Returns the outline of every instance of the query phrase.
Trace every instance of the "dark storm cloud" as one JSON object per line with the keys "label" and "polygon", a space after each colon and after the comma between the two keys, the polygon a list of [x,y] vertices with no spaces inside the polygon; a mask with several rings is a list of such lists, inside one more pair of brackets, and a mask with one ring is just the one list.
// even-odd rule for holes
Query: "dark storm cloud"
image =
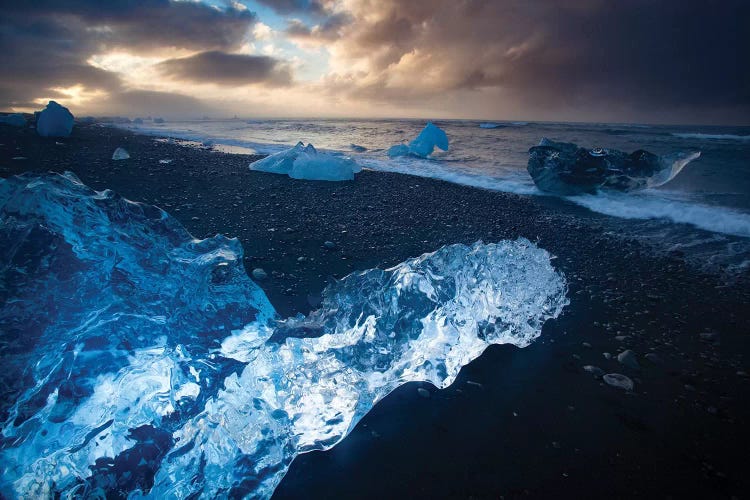
{"label": "dark storm cloud", "polygon": [[203,83],[242,85],[256,83],[264,83],[276,86],[290,85],[292,78],[290,69],[280,60],[267,56],[236,54],[229,54],[217,51],[207,51],[188,57],[167,60],[158,65],[159,69],[166,75],[179,79]]}
{"label": "dark storm cloud", "polygon": [[166,119],[179,118],[199,118],[214,111],[211,107],[199,99],[189,96],[163,92],[137,90],[113,92],[105,101],[93,105],[90,110],[91,114],[102,115],[147,116],[157,115]]}
{"label": "dark storm cloud", "polygon": [[106,0],[81,0],[71,1],[36,0],[27,2],[9,1],[2,4],[3,15],[32,19],[51,19],[63,24],[71,22],[82,29],[81,37],[90,38],[108,46],[120,46],[146,48],[171,46],[194,49],[225,49],[237,46],[247,32],[248,27],[257,20],[255,14],[247,10],[240,10],[230,7],[220,10],[201,3],[185,1],[155,0]]}
{"label": "dark storm cloud", "polygon": [[112,92],[122,92],[118,75],[91,66],[86,62],[92,55],[113,48],[143,52],[166,47],[174,47],[192,50],[227,50],[240,46],[256,18],[252,12],[230,8],[221,10],[199,3],[162,0],[146,0],[138,2],[126,0],[101,1],[89,0],[65,1],[37,0],[28,2],[0,1],[0,66],[4,70],[0,81],[0,108],[29,105],[34,99],[53,95],[52,87],[66,87],[80,85],[89,90],[97,89]]}
{"label": "dark storm cloud", "polygon": [[[599,0],[556,1],[491,0],[414,0],[407,2],[362,0],[354,22],[342,32],[338,44],[339,53],[353,61],[367,59],[372,70],[358,85],[356,76],[348,79],[352,96],[389,99],[439,96],[448,91],[502,89],[507,98],[536,109],[632,107],[657,116],[661,110],[721,110],[736,120],[750,114],[750,28],[750,1],[736,0],[709,3],[692,0],[666,1],[638,0],[619,1]],[[335,80],[337,91],[346,86],[347,78]],[[301,33],[299,25],[292,28]]]}

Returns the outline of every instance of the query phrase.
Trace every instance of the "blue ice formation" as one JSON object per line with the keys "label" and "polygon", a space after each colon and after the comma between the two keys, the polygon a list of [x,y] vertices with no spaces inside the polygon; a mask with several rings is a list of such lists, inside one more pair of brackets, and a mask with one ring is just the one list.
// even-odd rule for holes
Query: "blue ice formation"
{"label": "blue ice formation", "polygon": [[353,160],[347,157],[340,157],[325,153],[318,152],[311,143],[306,146],[299,141],[294,147],[274,154],[250,164],[251,170],[282,174],[286,174],[295,179],[335,181],[354,180],[354,174],[361,171],[361,167]]}
{"label": "blue ice formation", "polygon": [[25,118],[22,114],[18,113],[9,114],[0,116],[0,123],[16,127],[25,127],[27,123]]}
{"label": "blue ice formation", "polygon": [[628,192],[661,186],[672,180],[690,162],[700,157],[700,152],[676,153],[664,156],[659,156],[644,150],[638,150],[629,154],[613,149],[596,148],[589,150],[572,143],[556,142],[543,137],[538,146],[530,147],[527,169],[535,184],[540,190],[561,195],[595,194],[600,190],[607,190]]}
{"label": "blue ice formation", "polygon": [[40,112],[38,116],[36,125],[37,133],[43,137],[66,137],[70,136],[73,126],[74,118],[71,112],[65,107],[54,101],[50,101],[45,109]]}
{"label": "blue ice formation", "polygon": [[487,122],[485,123],[480,123],[479,127],[485,129],[491,129],[500,128],[504,126],[502,125],[497,123]]}
{"label": "blue ice formation", "polygon": [[449,150],[449,141],[446,132],[430,122],[429,121],[425,127],[415,139],[410,142],[408,146],[404,144],[395,145],[390,148],[387,153],[389,157],[394,157],[412,155],[425,158],[432,154],[436,147],[444,151]]}
{"label": "blue ice formation", "polygon": [[0,330],[3,365],[1,410],[0,496],[38,498],[122,495],[157,498],[270,497],[296,455],[312,450],[329,448],[344,438],[374,405],[397,386],[410,381],[428,381],[441,388],[451,385],[461,368],[493,344],[527,345],[539,335],[544,321],[558,316],[567,303],[565,279],[552,267],[549,254],[526,240],[450,245],[390,268],[356,272],[325,288],[321,307],[307,316],[280,321],[264,293],[244,274],[240,242],[220,236],[196,241],[175,219],[156,207],[130,202],[109,191],[95,192],[69,174],[26,174],[0,181]]}

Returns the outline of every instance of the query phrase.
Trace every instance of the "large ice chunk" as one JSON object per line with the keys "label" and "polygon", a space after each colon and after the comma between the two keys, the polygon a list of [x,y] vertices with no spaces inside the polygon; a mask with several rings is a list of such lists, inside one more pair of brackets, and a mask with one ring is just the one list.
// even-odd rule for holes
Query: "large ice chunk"
{"label": "large ice chunk", "polygon": [[25,118],[22,114],[18,113],[10,114],[0,116],[0,123],[17,127],[25,127],[27,123]]}
{"label": "large ice chunk", "polygon": [[454,381],[460,369],[492,344],[510,343],[524,348],[539,335],[544,321],[558,316],[567,303],[565,279],[552,268],[550,255],[527,240],[450,245],[390,268],[356,272],[326,288],[319,311],[274,325],[275,312],[260,289],[244,274],[240,243],[220,236],[195,241],[177,221],[158,208],[126,201],[109,191],[95,193],[70,174],[26,174],[0,181],[0,340],[4,365],[0,375],[3,448],[0,452],[0,493],[5,497],[67,497],[81,494],[163,498],[270,497],[296,454],[327,448],[342,440],[373,405],[401,383],[422,380],[443,388]]}
{"label": "large ice chunk", "polygon": [[527,169],[537,187],[542,190],[562,195],[574,195],[586,193],[594,193],[600,189],[606,190],[631,191],[660,186],[670,181],[691,161],[699,157],[701,152],[677,153],[665,156],[659,156],[644,150],[638,150],[629,154],[617,150],[597,148],[589,150],[572,143],[555,142],[544,137],[538,146],[530,148]]}
{"label": "large ice chunk", "polygon": [[65,107],[53,101],[49,101],[45,109],[40,112],[36,124],[36,128],[39,135],[45,137],[68,137],[72,131],[74,119],[73,114]]}
{"label": "large ice chunk", "polygon": [[408,146],[401,144],[392,146],[388,151],[389,157],[404,156],[409,154],[422,157],[426,157],[432,154],[436,147],[444,151],[449,150],[449,141],[446,132],[429,121],[425,127],[415,139],[410,142]]}
{"label": "large ice chunk", "polygon": [[355,173],[361,171],[361,167],[351,158],[335,156],[331,154],[318,152],[312,144],[305,145],[300,141],[294,147],[269,156],[263,159],[250,164],[251,170],[282,174],[286,174],[295,179],[335,181],[353,180]]}

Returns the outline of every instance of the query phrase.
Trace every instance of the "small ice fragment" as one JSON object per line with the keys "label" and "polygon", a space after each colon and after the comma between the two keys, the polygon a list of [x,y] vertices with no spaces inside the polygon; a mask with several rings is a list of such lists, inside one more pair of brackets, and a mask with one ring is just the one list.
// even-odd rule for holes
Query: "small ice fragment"
{"label": "small ice fragment", "polygon": [[267,273],[261,268],[257,268],[252,271],[252,275],[254,279],[259,280],[263,280],[267,277]]}
{"label": "small ice fragment", "polygon": [[486,123],[482,123],[478,126],[481,128],[486,129],[491,129],[498,128],[502,127],[502,125],[495,123],[488,122]]}
{"label": "small ice fragment", "polygon": [[160,159],[159,162],[161,164],[168,164],[172,162],[174,160],[170,159]]}
{"label": "small ice fragment", "polygon": [[112,160],[123,160],[131,158],[127,151],[123,148],[122,147],[118,147],[114,152],[112,156]]}

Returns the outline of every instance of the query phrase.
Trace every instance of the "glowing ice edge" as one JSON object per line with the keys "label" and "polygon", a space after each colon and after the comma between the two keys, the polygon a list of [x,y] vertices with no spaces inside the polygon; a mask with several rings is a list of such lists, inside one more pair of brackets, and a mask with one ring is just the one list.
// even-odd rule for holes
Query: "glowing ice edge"
{"label": "glowing ice edge", "polygon": [[[129,312],[112,305],[123,298],[107,283],[84,309],[68,314],[65,325],[50,324],[28,361],[36,383],[21,393],[1,431],[6,445],[0,452],[2,494],[27,497],[73,496],[84,493],[96,459],[116,456],[134,446],[127,432],[143,424],[170,430],[174,445],[160,462],[150,491],[131,491],[129,497],[183,498],[195,493],[204,498],[231,495],[269,498],[297,454],[331,447],[343,439],[377,402],[406,381],[427,381],[442,389],[453,383],[461,368],[494,343],[527,347],[538,336],[545,321],[558,316],[567,303],[565,278],[552,267],[550,254],[524,239],[493,244],[449,245],[392,267],[353,273],[324,289],[322,307],[306,316],[280,322],[264,294],[244,273],[240,243],[218,236],[208,240],[193,240],[177,221],[159,209],[129,202],[108,191],[94,192],[68,173],[23,176],[0,181],[0,205],[3,224],[20,224],[42,220],[48,229],[64,237],[82,263],[94,263],[82,277],[89,286],[113,251],[122,257],[113,265],[126,268],[130,280],[141,285],[126,291],[143,295],[128,302]],[[78,404],[61,423],[48,420],[55,407],[58,390],[51,391],[28,420],[15,424],[21,406],[28,405],[50,379],[85,376],[93,382],[92,393]],[[110,346],[108,355],[122,355],[111,368],[80,346],[102,335],[127,337],[134,345],[124,353]],[[251,321],[228,332],[215,325],[238,315],[235,305],[242,302]],[[52,275],[43,275],[37,284],[54,292],[59,284]],[[242,363],[228,376],[217,376],[228,363]],[[61,373],[60,367],[72,345],[72,364]],[[216,338],[215,347],[206,347],[205,336]],[[300,338],[300,332],[317,331],[316,337]],[[173,295],[178,283],[190,293]],[[285,340],[269,340],[276,331]]]}

